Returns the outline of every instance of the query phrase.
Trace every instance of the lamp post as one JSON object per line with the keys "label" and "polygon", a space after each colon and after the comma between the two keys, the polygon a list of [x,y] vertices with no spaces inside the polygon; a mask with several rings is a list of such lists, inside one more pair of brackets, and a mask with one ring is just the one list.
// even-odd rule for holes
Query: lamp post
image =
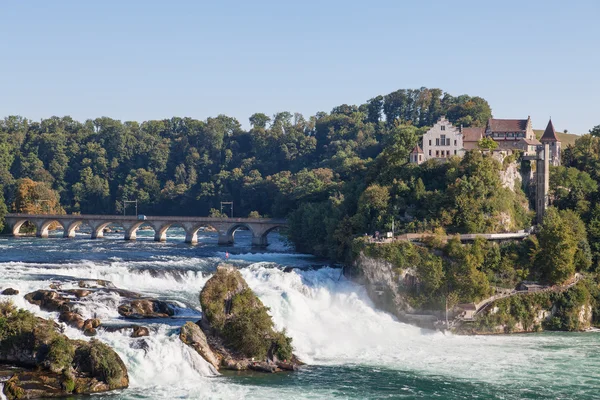
{"label": "lamp post", "polygon": [[126,213],[126,209],[127,203],[134,203],[135,205],[135,214],[137,217],[138,213],[138,199],[131,201],[123,199],[123,214],[125,217]]}
{"label": "lamp post", "polygon": [[220,211],[222,215],[223,213],[223,206],[226,205],[230,205],[230,218],[233,218],[233,201],[227,202],[220,201]]}

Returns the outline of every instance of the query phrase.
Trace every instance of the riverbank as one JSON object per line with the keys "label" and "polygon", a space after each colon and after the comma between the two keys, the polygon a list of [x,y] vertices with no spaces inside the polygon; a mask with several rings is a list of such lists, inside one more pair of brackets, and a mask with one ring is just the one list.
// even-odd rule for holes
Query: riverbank
{"label": "riverbank", "polygon": [[407,242],[381,243],[364,243],[358,240],[355,244],[355,259],[352,267],[347,270],[346,275],[365,287],[369,296],[377,307],[396,316],[400,321],[428,329],[448,331],[458,334],[500,334],[551,331],[584,331],[593,326],[600,316],[594,305],[600,295],[597,284],[591,279],[585,280],[579,273],[563,285],[545,286],[529,283],[525,290],[490,288],[490,293],[477,301],[460,303],[460,297],[452,297],[450,306],[444,290],[435,294],[431,282],[433,273],[443,274],[441,267],[436,271],[423,266],[428,263],[432,265],[452,262],[439,247],[416,246]]}

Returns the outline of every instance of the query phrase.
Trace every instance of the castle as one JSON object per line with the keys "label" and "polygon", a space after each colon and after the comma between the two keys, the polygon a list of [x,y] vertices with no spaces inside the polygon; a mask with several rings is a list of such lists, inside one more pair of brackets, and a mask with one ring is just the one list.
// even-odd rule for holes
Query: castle
{"label": "castle", "polygon": [[551,120],[549,122],[540,140],[536,139],[532,126],[530,116],[526,119],[498,119],[490,118],[485,127],[472,127],[466,128],[453,126],[443,115],[422,137],[422,146],[417,145],[410,153],[410,162],[420,164],[430,159],[434,159],[442,161],[453,156],[463,156],[466,151],[479,149],[480,140],[487,137],[497,143],[496,151],[510,152],[518,149],[526,156],[535,156],[541,147],[548,143],[549,151],[549,165],[560,166],[561,148],[561,143],[557,136]]}
{"label": "castle", "polygon": [[474,127],[470,128],[454,127],[443,115],[430,130],[424,134],[422,141],[423,147],[418,145],[410,152],[410,163],[420,164],[431,159],[443,161],[452,156],[462,157],[466,151],[480,149],[480,140],[486,137],[497,143],[497,148],[492,152],[498,152],[505,155],[516,150],[522,151],[522,160],[535,161],[536,165],[535,177],[536,185],[535,200],[536,218],[538,225],[542,222],[548,203],[550,165],[559,166],[561,154],[561,143],[557,136],[551,119],[539,141],[536,138],[531,123],[530,117],[521,120],[501,119],[489,119],[485,128]]}

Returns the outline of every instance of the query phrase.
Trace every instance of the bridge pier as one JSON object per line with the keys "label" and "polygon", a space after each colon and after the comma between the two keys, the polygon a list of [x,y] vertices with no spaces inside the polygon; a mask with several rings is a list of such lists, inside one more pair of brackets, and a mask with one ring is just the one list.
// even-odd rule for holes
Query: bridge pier
{"label": "bridge pier", "polygon": [[82,224],[82,221],[76,220],[69,223],[64,226],[63,238],[74,238],[76,235],[76,231],[78,227]]}
{"label": "bridge pier", "polygon": [[234,237],[233,233],[228,233],[230,232],[223,233],[219,230],[218,239],[218,245],[220,246],[224,246],[233,245],[234,243]]}
{"label": "bridge pier", "polygon": [[268,243],[266,235],[256,236],[253,235],[252,240],[252,247],[255,247],[264,248],[268,246]]}
{"label": "bridge pier", "polygon": [[139,222],[131,223],[123,222],[122,225],[124,229],[124,240],[136,240],[137,236],[137,231],[139,227],[143,224],[143,222]]}
{"label": "bridge pier", "polygon": [[48,229],[50,225],[50,223],[42,220],[43,221],[37,221],[35,222],[36,228],[36,237],[41,238],[48,238],[49,234]]}

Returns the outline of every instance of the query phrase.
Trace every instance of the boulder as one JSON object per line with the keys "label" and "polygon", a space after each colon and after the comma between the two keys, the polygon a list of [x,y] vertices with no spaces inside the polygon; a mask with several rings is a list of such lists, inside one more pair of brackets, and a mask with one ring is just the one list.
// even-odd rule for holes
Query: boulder
{"label": "boulder", "polygon": [[141,326],[137,326],[133,328],[133,333],[132,331],[131,337],[136,338],[142,337],[149,336],[149,330],[147,327]]}
{"label": "boulder", "polygon": [[186,344],[190,346],[195,350],[208,362],[218,369],[220,365],[220,360],[213,352],[207,340],[206,336],[202,330],[198,325],[188,321],[181,329],[180,334],[180,339]]}
{"label": "boulder", "polygon": [[18,295],[20,291],[12,288],[5,288],[0,294],[10,296],[14,295]]}
{"label": "boulder", "polygon": [[91,319],[89,319],[85,321],[82,329],[85,336],[92,337],[97,335],[97,331],[96,329],[101,323],[99,319],[95,318]]}
{"label": "boulder", "polygon": [[135,299],[119,306],[118,309],[119,314],[128,318],[135,318],[139,319],[146,318],[166,318],[174,315],[174,309],[169,303],[155,299]]}
{"label": "boulder", "polygon": [[[267,309],[249,287],[237,269],[227,265],[221,265],[205,285],[200,294],[200,300],[203,312],[202,320],[195,324],[188,321],[180,331],[180,339],[195,350],[212,365],[220,369],[243,370],[249,369],[270,373],[285,370],[294,371],[301,362],[292,353],[291,338],[287,337],[284,332],[279,332],[274,329],[272,320]],[[284,359],[281,369],[277,363]]]}
{"label": "boulder", "polygon": [[91,318],[93,319],[89,319],[85,320],[83,329],[89,329],[93,328],[94,329],[100,326],[101,325],[101,321],[97,318]]}
{"label": "boulder", "polygon": [[64,299],[57,291],[51,290],[39,290],[25,295],[25,299],[32,304],[38,305],[42,310],[51,312],[58,311],[71,311],[69,301],[68,299]]}
{"label": "boulder", "polygon": [[59,321],[63,322],[70,326],[74,327],[78,329],[84,329],[84,321],[83,317],[76,313],[68,311],[64,311],[66,312],[62,312],[59,316]]}
{"label": "boulder", "polygon": [[57,324],[51,321],[36,317],[27,311],[4,307],[0,312],[8,326],[17,326],[21,328],[4,332],[6,336],[0,342],[0,364],[9,368],[0,367],[0,375],[5,382],[3,391],[8,400],[21,399],[64,397],[73,394],[88,394],[126,388],[129,383],[127,369],[118,355],[108,346],[94,339],[88,342],[69,339],[59,331]]}
{"label": "boulder", "polygon": [[85,289],[72,289],[70,290],[66,290],[65,293],[68,293],[73,295],[79,299],[85,297],[86,297],[92,293],[92,291]]}
{"label": "boulder", "polygon": [[86,327],[88,328],[84,328],[83,332],[85,336],[90,337],[96,336],[97,335],[97,331],[96,329],[91,327]]}

